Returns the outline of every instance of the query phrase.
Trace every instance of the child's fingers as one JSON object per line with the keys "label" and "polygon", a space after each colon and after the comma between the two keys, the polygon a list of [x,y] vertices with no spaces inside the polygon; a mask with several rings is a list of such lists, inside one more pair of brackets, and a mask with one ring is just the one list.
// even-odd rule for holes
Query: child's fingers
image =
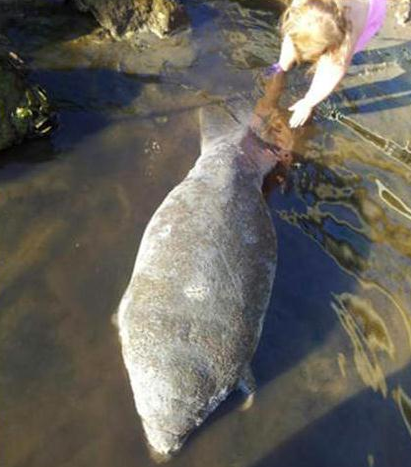
{"label": "child's fingers", "polygon": [[292,116],[291,117],[289,122],[291,127],[293,128],[297,126],[301,120],[301,116],[298,112],[294,112]]}
{"label": "child's fingers", "polygon": [[304,125],[305,122],[307,121],[311,114],[312,110],[312,108],[304,105],[300,101],[290,108],[293,112],[293,114],[290,119],[289,122],[290,127],[293,128]]}
{"label": "child's fingers", "polygon": [[300,111],[304,106],[304,102],[301,100],[295,103],[290,107],[287,109],[290,111]]}
{"label": "child's fingers", "polygon": [[297,115],[293,115],[290,120],[289,123],[291,128],[295,128],[295,127],[299,126],[300,122],[300,119],[295,116]]}
{"label": "child's fingers", "polygon": [[295,113],[291,118],[289,122],[291,128],[295,128],[303,125],[306,121],[308,117],[304,115],[297,114]]}

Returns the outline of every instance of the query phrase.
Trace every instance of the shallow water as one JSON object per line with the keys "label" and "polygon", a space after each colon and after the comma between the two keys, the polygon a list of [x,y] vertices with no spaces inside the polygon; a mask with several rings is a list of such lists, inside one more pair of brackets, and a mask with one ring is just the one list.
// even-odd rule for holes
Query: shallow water
{"label": "shallow water", "polygon": [[[120,354],[116,330],[110,321],[129,278],[141,235],[150,217],[168,191],[184,177],[200,152],[201,131],[198,121],[198,108],[235,96],[252,107],[261,93],[261,71],[279,53],[274,11],[242,9],[236,2],[198,2],[192,6],[193,31],[176,35],[164,43],[149,38],[134,47],[109,42],[89,20],[65,10],[11,23],[9,33],[35,70],[34,78],[48,89],[59,111],[59,127],[50,141],[32,141],[2,154],[0,165],[0,274],[0,394],[1,436],[0,465],[6,467],[152,466]],[[366,138],[337,123],[318,117],[302,132],[284,134],[293,149],[294,159],[280,184],[277,177],[269,178],[265,188],[279,242],[277,275],[260,345],[253,363],[258,385],[254,406],[247,412],[238,411],[242,396],[233,394],[192,437],[170,466],[300,467],[407,466],[411,461],[411,234],[410,169],[391,158]],[[283,101],[292,100],[299,93],[301,76],[291,75]],[[280,112],[280,124],[286,112]]]}

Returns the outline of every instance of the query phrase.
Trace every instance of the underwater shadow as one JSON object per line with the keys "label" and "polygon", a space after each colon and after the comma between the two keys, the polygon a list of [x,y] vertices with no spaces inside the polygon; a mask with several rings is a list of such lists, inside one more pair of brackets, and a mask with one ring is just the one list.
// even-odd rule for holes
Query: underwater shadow
{"label": "underwater shadow", "polygon": [[49,41],[60,42],[77,39],[91,32],[100,26],[98,24],[91,14],[79,12],[71,3],[63,0],[58,0],[47,5],[32,5],[28,2],[10,2],[5,6],[0,4],[1,18],[0,25],[3,33],[7,36],[11,43],[20,53],[29,55],[38,48],[47,46]]}
{"label": "underwater shadow", "polygon": [[386,397],[370,388],[365,388],[347,400],[341,401],[334,409],[317,419],[307,412],[307,421],[314,419],[258,462],[252,467],[282,467],[286,466],[301,467],[348,467],[364,465],[377,465],[383,467],[399,467],[407,465],[411,456],[411,400],[408,396],[411,390],[411,366],[407,367],[387,377],[387,386],[394,391]]}
{"label": "underwater shadow", "polygon": [[209,23],[214,21],[219,15],[219,13],[217,9],[205,3],[189,2],[185,2],[186,9],[190,19],[190,23],[192,28],[200,28],[205,26]]}
{"label": "underwater shadow", "polygon": [[[403,107],[407,106],[411,104],[411,69],[409,59],[411,47],[411,40],[403,44],[379,49],[363,51],[355,55],[353,59],[353,65],[385,65],[391,63],[398,63],[404,71],[399,75],[393,78],[384,79],[367,84],[349,87],[341,91],[342,95],[352,103],[353,107],[349,106],[345,106],[340,109],[346,115],[375,112]],[[337,104],[342,97],[337,95],[333,99]],[[372,101],[363,103],[360,102],[367,99]]]}
{"label": "underwater shadow", "polygon": [[[8,169],[9,175],[14,172],[10,165],[18,164],[19,168],[15,173],[26,171],[40,163],[51,161],[61,154],[70,150],[85,138],[101,131],[110,124],[130,117],[125,109],[138,97],[145,82],[158,82],[158,77],[142,76],[140,81],[139,76],[130,75],[112,70],[104,69],[91,69],[86,68],[66,71],[44,70],[37,70],[31,74],[31,78],[47,91],[55,117],[55,127],[51,134],[43,138],[27,138],[22,143],[1,151],[0,169]],[[138,120],[138,114],[134,117]]]}
{"label": "underwater shadow", "polygon": [[[278,238],[278,258],[277,271],[270,306],[267,312],[260,342],[253,363],[257,380],[260,387],[275,379],[302,360],[316,349],[324,345],[333,329],[340,326],[337,315],[329,308],[332,295],[355,290],[359,276],[366,266],[370,248],[369,243],[362,233],[355,230],[355,219],[350,219],[351,213],[341,205],[341,219],[330,212],[321,212],[319,206],[329,202],[332,206],[336,201],[332,191],[334,187],[339,194],[350,191],[350,185],[329,168],[315,162],[301,160],[300,166],[293,171],[288,190],[282,193],[278,190],[270,193],[269,201]],[[318,193],[316,187],[321,184],[330,192],[329,196]],[[348,193],[345,201],[338,198],[337,203],[356,203]]]}
{"label": "underwater shadow", "polygon": [[0,153],[0,182],[18,178],[20,175],[25,174],[30,166],[34,166],[51,161],[56,157],[55,150],[50,139],[51,138],[36,138],[34,139],[27,139],[21,143],[10,148],[2,150]]}
{"label": "underwater shadow", "polygon": [[376,65],[385,63],[390,62],[398,62],[398,58],[394,56],[402,51],[408,53],[411,45],[411,41],[408,41],[401,44],[394,45],[381,48],[367,49],[359,52],[355,54],[352,60],[352,65]]}

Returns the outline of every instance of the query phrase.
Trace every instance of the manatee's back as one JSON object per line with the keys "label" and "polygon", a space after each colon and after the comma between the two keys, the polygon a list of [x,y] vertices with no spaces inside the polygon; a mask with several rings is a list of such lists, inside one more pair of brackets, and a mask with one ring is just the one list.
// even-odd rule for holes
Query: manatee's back
{"label": "manatee's back", "polygon": [[237,384],[252,357],[259,339],[264,313],[267,307],[274,275],[276,255],[276,240],[270,217],[257,182],[240,171],[235,163],[218,165],[218,155],[214,160],[214,168],[206,167],[209,163],[202,156],[194,169],[185,180],[168,195],[151,220],[143,237],[132,278],[119,309],[119,326],[124,358],[129,375],[137,407],[149,442],[155,451],[165,454],[177,450],[194,427],[200,424]]}

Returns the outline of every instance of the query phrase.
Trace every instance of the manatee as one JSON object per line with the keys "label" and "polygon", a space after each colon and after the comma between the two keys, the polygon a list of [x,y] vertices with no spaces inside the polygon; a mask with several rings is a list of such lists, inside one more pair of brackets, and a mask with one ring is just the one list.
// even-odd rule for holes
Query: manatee
{"label": "manatee", "polygon": [[199,113],[202,132],[201,154],[184,180],[170,192],[151,219],[142,238],[131,279],[118,308],[117,318],[123,357],[131,385],[136,408],[141,418],[147,440],[154,453],[165,457],[178,451],[192,431],[238,386],[251,394],[254,385],[250,365],[260,337],[264,317],[269,301],[276,268],[276,234],[261,189],[264,176],[274,163],[249,130],[218,108],[206,108]]}

